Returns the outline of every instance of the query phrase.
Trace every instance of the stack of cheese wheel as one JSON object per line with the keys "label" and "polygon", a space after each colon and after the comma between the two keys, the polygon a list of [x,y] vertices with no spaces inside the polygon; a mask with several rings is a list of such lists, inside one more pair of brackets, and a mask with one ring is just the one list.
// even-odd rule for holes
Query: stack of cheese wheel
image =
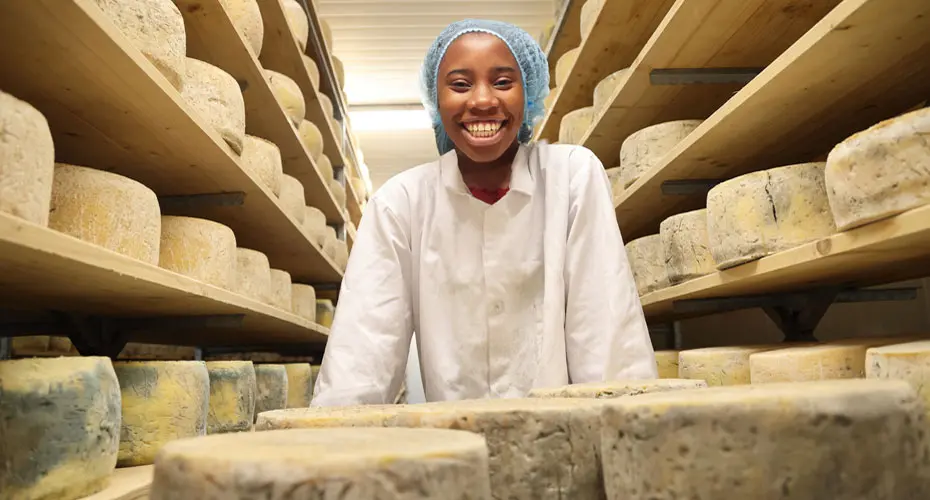
{"label": "stack of cheese wheel", "polygon": [[319,172],[321,176],[328,184],[330,180],[334,178],[334,170],[331,162],[329,158],[326,154],[320,154],[316,159],[316,164]]}
{"label": "stack of cheese wheel", "polygon": [[318,209],[314,207],[308,206],[305,209],[304,221],[302,226],[310,239],[316,246],[322,248],[324,242],[326,237],[326,227],[327,227],[325,215]]}
{"label": "stack of cheese wheel", "polygon": [[118,465],[125,467],[151,464],[160,448],[168,442],[178,439],[205,435],[210,396],[209,374],[203,361],[120,361],[113,364],[121,391],[122,418],[120,435]]}
{"label": "stack of cheese wheel", "polygon": [[330,299],[316,299],[316,322],[324,327],[331,328],[334,319],[335,311],[335,307]]}
{"label": "stack of cheese wheel", "polygon": [[594,108],[590,106],[569,112],[563,118],[560,125],[559,136],[559,142],[565,144],[580,144],[585,134],[590,127],[594,116]]}
{"label": "stack of cheese wheel", "polygon": [[707,229],[711,252],[718,268],[725,269],[825,237],[835,232],[835,225],[829,207],[824,180],[824,163],[806,163],[750,173],[724,182],[711,189],[707,196]]}
{"label": "stack of cheese wheel", "polygon": [[53,174],[55,169],[53,140],[45,117],[31,105],[8,94],[0,92],[0,159],[0,212],[9,214],[35,224],[43,226],[48,226],[50,204],[52,192]]}
{"label": "stack of cheese wheel", "polygon": [[224,140],[236,154],[242,154],[245,137],[245,105],[238,82],[226,72],[205,62],[187,57],[185,78],[181,93],[186,103],[205,120],[206,124],[216,130]]}
{"label": "stack of cheese wheel", "polygon": [[189,217],[171,216],[162,216],[160,248],[158,263],[161,267],[221,288],[233,291],[236,287],[236,278],[237,260],[235,235],[229,227],[209,220]]}
{"label": "stack of cheese wheel", "polygon": [[627,188],[643,175],[657,165],[680,142],[703,122],[700,120],[680,120],[650,126],[632,134],[622,142],[619,159],[623,170],[621,176],[623,187]]}
{"label": "stack of cheese wheel", "polygon": [[913,389],[904,381],[876,380],[846,380],[758,386],[745,385],[660,393],[610,400],[603,404],[601,449],[607,498],[677,498],[734,499],[777,498],[810,499],[871,498],[882,499],[925,498],[928,464],[923,458],[930,444],[930,433],[926,433],[922,407]]}
{"label": "stack of cheese wheel", "polygon": [[285,271],[277,269],[270,269],[270,287],[269,304],[282,310],[290,312],[292,305],[292,284],[291,275]]}
{"label": "stack of cheese wheel", "polygon": [[830,153],[827,159],[825,178],[829,203],[836,225],[841,230],[846,230],[889,217],[930,203],[930,143],[927,139],[930,134],[930,108],[924,108],[880,123],[841,142]]}
{"label": "stack of cheese wheel", "polygon": [[857,378],[865,378],[865,364],[866,352],[869,348],[907,342],[913,338],[887,337],[885,338],[870,338],[850,339],[817,344],[812,344],[754,353],[750,355],[750,376],[752,384]]}
{"label": "stack of cheese wheel", "polygon": [[294,80],[278,72],[265,69],[263,71],[278,102],[285,111],[295,126],[299,126],[302,122],[306,113],[306,106],[303,95],[300,88]]}
{"label": "stack of cheese wheel", "polygon": [[657,364],[658,375],[660,379],[674,379],[679,377],[679,350],[660,350],[655,352],[655,356]]}
{"label": "stack of cheese wheel", "polygon": [[567,51],[557,60],[555,71],[555,87],[562,87],[567,80],[574,65],[580,51],[580,47],[575,48]]}
{"label": "stack of cheese wheel", "polygon": [[310,404],[312,393],[312,371],[309,363],[289,363],[283,365],[285,369],[287,377],[287,387],[286,408],[307,408]]}
{"label": "stack of cheese wheel", "polygon": [[256,58],[261,54],[263,44],[264,32],[264,26],[259,6],[257,0],[220,0],[220,2],[229,16],[241,37],[245,40],[247,45],[251,48]]}
{"label": "stack of cheese wheel", "polygon": [[257,385],[256,401],[253,418],[253,422],[261,412],[283,409],[287,407],[288,387],[288,380],[286,368],[282,365],[278,364],[259,364],[254,367]]}
{"label": "stack of cheese wheel", "polygon": [[302,58],[305,66],[309,74],[313,88],[318,92],[320,88],[320,74],[319,69],[315,61],[311,58],[305,54],[302,54]]}
{"label": "stack of cheese wheel", "polygon": [[597,20],[597,17],[602,7],[606,2],[606,0],[587,0],[581,8],[580,17],[580,31],[582,40],[586,39],[591,29]]}
{"label": "stack of cheese wheel", "polygon": [[150,500],[172,500],[184,498],[253,498],[256,492],[267,492],[268,498],[373,499],[402,498],[491,499],[488,453],[485,438],[467,432],[436,429],[383,429],[305,429],[217,435],[171,443],[160,452],[151,489]]}
{"label": "stack of cheese wheel", "polygon": [[297,0],[282,0],[282,4],[284,8],[289,28],[292,34],[296,40],[302,53],[306,48],[309,37],[309,18],[303,8]]}
{"label": "stack of cheese wheel", "polygon": [[323,154],[324,147],[322,134],[319,128],[315,124],[305,119],[300,122],[298,130],[303,144],[315,162],[319,163],[319,159]]}
{"label": "stack of cheese wheel", "polygon": [[209,408],[206,432],[210,434],[250,431],[252,428],[257,388],[255,371],[251,361],[207,361],[206,366],[209,377]]}
{"label": "stack of cheese wheel", "polygon": [[161,216],[157,197],[153,191],[140,183],[113,173],[84,167],[62,164],[55,164],[49,219],[50,228],[150,264],[157,265],[159,260],[161,233]]}
{"label": "stack of cheese wheel", "polygon": [[283,209],[289,216],[293,218],[300,224],[302,224],[305,212],[306,201],[304,187],[299,180],[289,175],[283,174],[282,179],[281,195],[279,199]]}
{"label": "stack of cheese wheel", "polygon": [[674,285],[715,272],[716,264],[710,250],[707,226],[707,213],[706,209],[701,209],[671,216],[663,221],[660,225],[660,234],[669,282]]}
{"label": "stack of cheese wheel", "polygon": [[266,255],[253,249],[237,248],[236,253],[237,258],[236,273],[236,293],[264,303],[270,303],[271,289],[271,268]]}
{"label": "stack of cheese wheel", "polygon": [[315,290],[312,286],[303,284],[292,284],[292,295],[291,312],[300,317],[312,322],[316,322],[316,313],[317,307]]}
{"label": "stack of cheese wheel", "polygon": [[246,171],[257,178],[259,182],[267,188],[276,196],[280,196],[283,176],[283,167],[281,154],[278,146],[271,142],[254,136],[246,135],[243,144],[243,150],[241,154],[241,164]]}
{"label": "stack of cheese wheel", "polygon": [[625,246],[636,286],[639,294],[643,295],[669,286],[668,276],[665,263],[665,259],[660,235],[650,235],[629,242]]}
{"label": "stack of cheese wheel", "polygon": [[751,380],[750,357],[753,354],[787,347],[789,345],[749,345],[747,346],[732,346],[700,348],[680,351],[679,356],[679,377],[686,379],[704,379],[709,386],[734,385],[749,384]]}
{"label": "stack of cheese wheel", "polygon": [[620,181],[621,167],[615,167],[606,169],[606,173],[612,190],[612,195],[615,199],[622,195],[623,187]]}
{"label": "stack of cheese wheel", "polygon": [[96,493],[104,488],[115,467],[120,444],[120,396],[119,385],[110,360],[104,357],[74,357],[41,359],[0,360],[0,423],[0,439],[3,443],[0,450],[0,497],[14,499],[51,499],[72,500]]}
{"label": "stack of cheese wheel", "polygon": [[171,0],[95,0],[97,4],[135,47],[141,51],[177,90],[181,90],[185,81],[186,34],[183,16]]}
{"label": "stack of cheese wheel", "polygon": [[869,348],[866,355],[866,377],[872,379],[895,379],[908,381],[916,390],[924,403],[926,409],[930,414],[930,341],[924,340]]}
{"label": "stack of cheese wheel", "polygon": [[595,114],[600,114],[609,106],[611,97],[622,82],[625,81],[626,77],[629,72],[629,68],[624,68],[609,75],[598,83],[595,87],[593,94],[593,105],[595,109]]}
{"label": "stack of cheese wheel", "polygon": [[610,399],[651,393],[706,388],[707,384],[701,380],[689,380],[673,378],[651,380],[623,380],[575,384],[551,388],[539,388],[529,391],[529,397],[542,398],[569,398]]}

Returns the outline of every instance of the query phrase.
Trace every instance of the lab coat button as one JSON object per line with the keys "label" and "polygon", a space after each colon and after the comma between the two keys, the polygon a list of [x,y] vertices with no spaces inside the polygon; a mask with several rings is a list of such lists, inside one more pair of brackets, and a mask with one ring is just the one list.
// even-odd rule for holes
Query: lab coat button
{"label": "lab coat button", "polygon": [[493,314],[500,314],[503,310],[504,309],[503,304],[501,301],[494,301],[491,308]]}

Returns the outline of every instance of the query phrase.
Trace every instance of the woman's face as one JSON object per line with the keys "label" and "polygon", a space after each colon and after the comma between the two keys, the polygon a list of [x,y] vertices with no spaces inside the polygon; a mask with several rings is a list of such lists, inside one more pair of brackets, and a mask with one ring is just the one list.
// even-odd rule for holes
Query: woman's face
{"label": "woman's face", "polygon": [[496,36],[485,33],[469,33],[459,37],[449,47],[440,64],[438,79],[438,105],[443,126],[458,150],[476,163],[490,163],[501,157],[515,142],[523,119],[524,107],[524,92],[518,64],[506,44]]}

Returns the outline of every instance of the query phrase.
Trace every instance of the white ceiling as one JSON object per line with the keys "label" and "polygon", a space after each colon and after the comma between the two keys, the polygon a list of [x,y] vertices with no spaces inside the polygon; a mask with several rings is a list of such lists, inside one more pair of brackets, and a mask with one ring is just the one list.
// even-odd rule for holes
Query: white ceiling
{"label": "white ceiling", "polygon": [[[514,23],[536,36],[553,22],[555,15],[555,0],[315,0],[318,11],[332,28],[334,40],[333,53],[345,64],[345,91],[349,101],[350,113],[361,110],[420,107],[418,78],[421,61],[434,38],[449,23],[466,18],[494,19]],[[436,152],[432,131],[427,128],[411,126],[399,131],[387,119],[383,126],[356,127],[355,131],[369,169],[373,186],[377,188],[384,180],[399,171],[435,159]]]}

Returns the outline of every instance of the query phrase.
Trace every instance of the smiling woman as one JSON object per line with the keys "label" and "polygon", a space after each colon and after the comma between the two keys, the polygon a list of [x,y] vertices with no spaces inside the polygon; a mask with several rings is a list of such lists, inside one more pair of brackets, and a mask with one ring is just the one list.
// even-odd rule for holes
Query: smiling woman
{"label": "smiling woman", "polygon": [[423,96],[441,158],[392,177],[370,200],[351,255],[316,388],[312,406],[390,403],[400,387],[413,332],[427,401],[525,396],[531,389],[609,380],[657,378],[656,360],[614,214],[609,183],[603,166],[590,151],[578,146],[530,143],[534,124],[543,114],[549,74],[546,58],[532,36],[512,25],[495,21],[467,20],[447,26],[429,49],[421,73]]}

